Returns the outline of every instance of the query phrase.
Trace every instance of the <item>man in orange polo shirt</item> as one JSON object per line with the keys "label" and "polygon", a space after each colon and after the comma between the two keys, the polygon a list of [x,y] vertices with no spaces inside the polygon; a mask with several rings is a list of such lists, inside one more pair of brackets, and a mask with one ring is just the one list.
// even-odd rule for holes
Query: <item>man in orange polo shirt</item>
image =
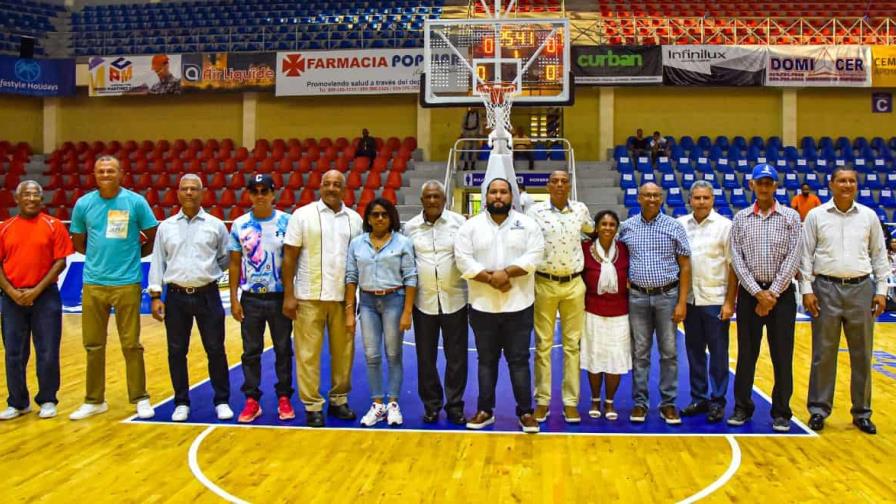
{"label": "man in orange polo shirt", "polygon": [[34,401],[40,405],[40,418],[50,418],[56,415],[57,393],[60,383],[59,352],[62,328],[62,311],[60,295],[55,281],[66,265],[66,257],[74,252],[72,241],[62,222],[42,212],[42,188],[37,182],[28,180],[18,184],[15,196],[18,207],[18,215],[0,224],[0,287],[2,291],[2,336],[5,349],[6,374],[8,393],[8,408],[0,412],[0,420],[10,420],[30,411],[29,398],[26,381],[26,369],[30,352],[30,337],[32,334],[37,355],[37,370],[39,390]]}
{"label": "man in orange polo shirt", "polygon": [[822,204],[819,198],[811,192],[811,187],[805,183],[801,187],[801,193],[794,196],[791,202],[791,207],[799,213],[801,221],[805,221],[805,219],[810,210],[821,205]]}

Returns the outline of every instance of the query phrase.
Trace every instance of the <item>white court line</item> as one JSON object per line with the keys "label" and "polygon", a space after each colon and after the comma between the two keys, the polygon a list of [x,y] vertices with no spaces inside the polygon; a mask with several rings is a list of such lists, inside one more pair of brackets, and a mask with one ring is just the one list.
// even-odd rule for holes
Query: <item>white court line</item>
{"label": "white court line", "polygon": [[216,429],[216,426],[210,426],[197,436],[191,445],[188,454],[188,463],[191,471],[195,478],[206,488],[228,502],[240,504],[247,504],[249,503],[225,491],[206,477],[199,466],[198,459],[198,449],[205,438]]}
{"label": "white court line", "polygon": [[716,480],[711,484],[700,491],[679,502],[678,504],[691,504],[700,500],[710,495],[726,484],[735,474],[741,465],[742,455],[739,445],[734,436],[730,435],[725,437],[731,448],[731,461],[726,471]]}

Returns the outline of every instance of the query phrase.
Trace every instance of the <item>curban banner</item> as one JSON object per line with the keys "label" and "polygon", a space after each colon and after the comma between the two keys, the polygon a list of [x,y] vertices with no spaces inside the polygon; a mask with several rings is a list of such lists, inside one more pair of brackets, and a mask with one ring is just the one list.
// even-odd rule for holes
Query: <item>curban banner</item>
{"label": "curban banner", "polygon": [[660,47],[652,46],[573,46],[571,56],[576,85],[624,85],[659,84],[663,82],[662,51]]}

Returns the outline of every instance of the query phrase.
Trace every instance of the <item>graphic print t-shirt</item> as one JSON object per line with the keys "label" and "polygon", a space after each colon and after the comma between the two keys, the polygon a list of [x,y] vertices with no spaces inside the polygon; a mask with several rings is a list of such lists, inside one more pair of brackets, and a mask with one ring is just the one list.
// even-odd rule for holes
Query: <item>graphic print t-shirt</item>
{"label": "graphic print t-shirt", "polygon": [[231,228],[229,250],[242,253],[241,279],[239,279],[241,291],[256,293],[283,292],[282,273],[283,243],[290,215],[276,209],[270,218],[256,219],[251,212],[238,217],[233,223]]}

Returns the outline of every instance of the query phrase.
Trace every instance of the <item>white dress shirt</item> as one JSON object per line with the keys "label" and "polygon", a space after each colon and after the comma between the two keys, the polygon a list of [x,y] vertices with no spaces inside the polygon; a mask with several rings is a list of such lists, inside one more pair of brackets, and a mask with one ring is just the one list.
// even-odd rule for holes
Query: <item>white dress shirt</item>
{"label": "white dress shirt", "polygon": [[225,272],[229,263],[228,241],[229,237],[225,223],[201,209],[191,220],[181,211],[163,221],[157,229],[148,277],[148,291],[160,293],[164,284],[173,283],[183,287],[200,287],[218,280]]}
{"label": "white dress shirt", "polygon": [[838,210],[833,199],[809,211],[803,226],[803,244],[800,269],[801,273],[801,290],[803,294],[813,293],[812,282],[817,274],[840,278],[852,278],[874,273],[877,295],[887,295],[887,276],[891,273],[882,229],[876,213],[868,207],[855,202],[850,209],[845,212]]}
{"label": "white dress shirt", "polygon": [[417,290],[414,306],[423,313],[433,315],[455,313],[467,304],[467,285],[455,263],[454,254],[454,246],[458,231],[465,221],[463,216],[445,209],[439,218],[433,223],[428,222],[422,213],[414,217],[405,224],[404,234],[412,240],[414,246],[417,269]]}
{"label": "white dress shirt", "polygon": [[[544,240],[540,229],[534,220],[512,209],[502,224],[498,226],[487,211],[481,212],[464,223],[459,230],[455,246],[455,258],[458,268],[468,282],[470,306],[477,311],[491,313],[506,313],[524,310],[534,303],[534,271],[543,258]],[[511,288],[508,292],[502,292],[485,283],[471,279],[484,270],[494,271],[504,269],[513,265],[526,270],[527,275],[510,278]]]}
{"label": "white dress shirt", "polygon": [[544,260],[537,266],[537,271],[557,276],[568,276],[583,271],[584,265],[584,256],[581,244],[581,233],[589,234],[594,230],[594,225],[586,204],[576,201],[568,201],[566,206],[562,209],[557,209],[549,200],[536,203],[528,210],[527,215],[536,221],[542,232],[545,243]]}
{"label": "white dress shirt", "polygon": [[295,282],[295,297],[300,300],[329,301],[344,301],[346,262],[348,246],[352,239],[362,233],[362,219],[359,214],[343,205],[339,211],[335,212],[320,200],[295,210],[290,218],[283,244],[300,248],[297,263]]}
{"label": "white dress shirt", "polygon": [[688,296],[688,303],[698,306],[714,306],[723,305],[728,287],[727,282],[732,253],[729,244],[732,221],[719,214],[715,210],[711,210],[708,216],[699,224],[692,213],[678,218],[679,222],[684,226],[691,249],[691,290]]}

